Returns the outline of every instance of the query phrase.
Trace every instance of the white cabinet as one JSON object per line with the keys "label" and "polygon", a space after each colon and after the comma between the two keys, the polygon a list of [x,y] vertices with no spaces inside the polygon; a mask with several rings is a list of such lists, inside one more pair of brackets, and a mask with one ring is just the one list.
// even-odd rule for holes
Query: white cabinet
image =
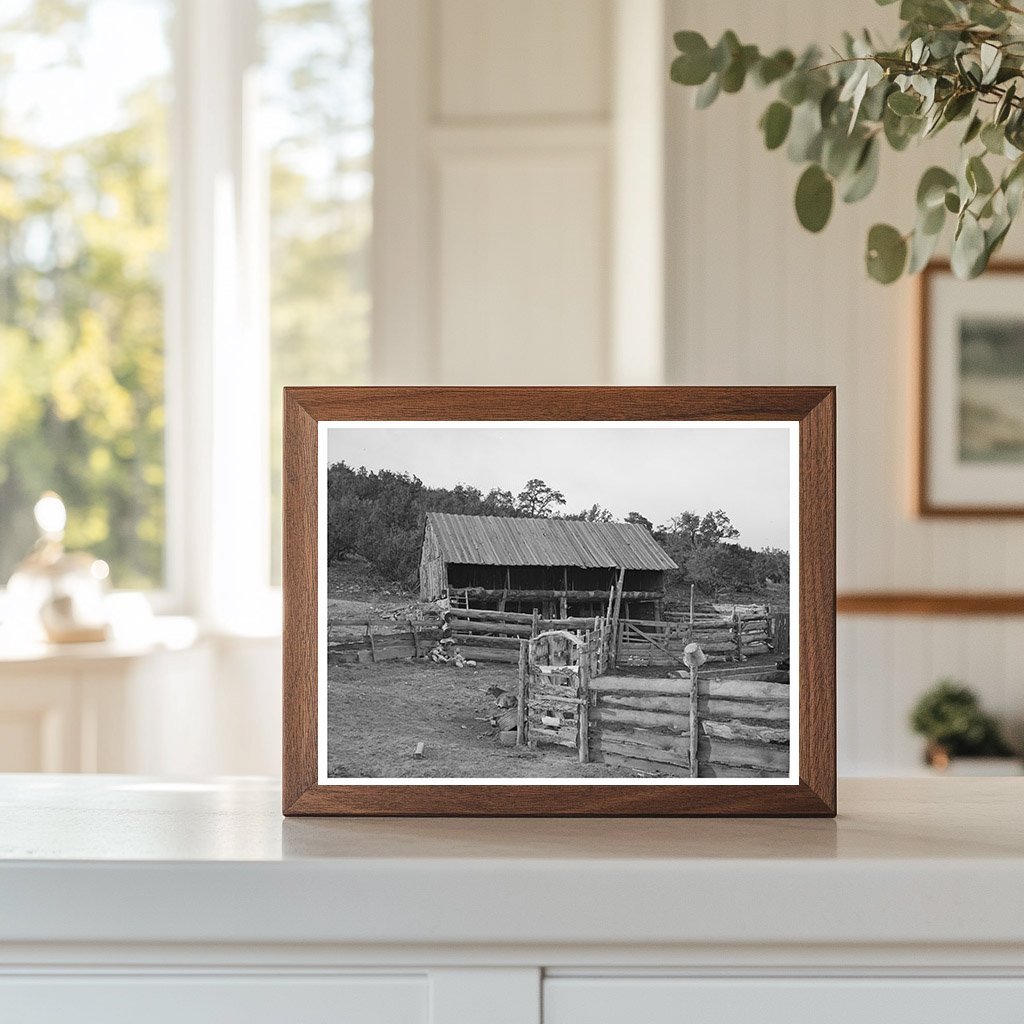
{"label": "white cabinet", "polygon": [[428,978],[422,973],[408,976],[366,976],[302,977],[215,976],[67,977],[0,979],[0,1019],[21,1024],[52,1024],[59,1021],[73,1021],[77,1024],[118,1024],[138,1021],[147,1024],[402,1024],[428,1024]]}
{"label": "white cabinet", "polygon": [[408,1024],[861,1024],[1021,1024],[1024,1020],[1024,810],[1019,779],[841,780],[837,821],[805,820],[281,819],[279,786],[260,780],[37,775],[0,777],[0,1024],[137,1024]]}
{"label": "white cabinet", "polygon": [[982,1021],[986,1024],[1019,1024],[1024,1018],[1024,978],[846,978],[842,977],[788,978],[729,978],[621,977],[550,977],[544,983],[544,1024],[623,1024],[634,1021],[646,1024],[689,1024],[694,1020],[766,1024],[795,1024],[806,1021],[823,1024],[962,1024],[966,1021]]}

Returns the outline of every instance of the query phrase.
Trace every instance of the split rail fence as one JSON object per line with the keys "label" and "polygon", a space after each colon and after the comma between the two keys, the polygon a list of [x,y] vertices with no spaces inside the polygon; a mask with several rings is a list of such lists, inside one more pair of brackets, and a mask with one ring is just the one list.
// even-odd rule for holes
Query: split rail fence
{"label": "split rail fence", "polygon": [[593,638],[588,647],[592,674],[597,675],[606,671],[609,648],[608,637],[611,631],[605,619],[599,617],[548,619],[541,618],[539,614],[452,608],[445,616],[450,637],[454,640],[465,658],[478,661],[519,663],[521,642],[547,632],[562,631],[569,633],[590,633]]}
{"label": "split rail fence", "polygon": [[375,662],[379,661],[426,657],[442,635],[441,625],[429,621],[356,618],[335,618],[329,623],[327,650],[329,663]]}
{"label": "split rail fence", "polygon": [[622,619],[616,629],[614,661],[620,667],[682,666],[685,645],[697,641],[711,662],[741,661],[750,656],[772,653],[778,658],[789,656],[789,613],[766,613],[727,616],[703,614],[694,616],[692,621],[653,621]]}

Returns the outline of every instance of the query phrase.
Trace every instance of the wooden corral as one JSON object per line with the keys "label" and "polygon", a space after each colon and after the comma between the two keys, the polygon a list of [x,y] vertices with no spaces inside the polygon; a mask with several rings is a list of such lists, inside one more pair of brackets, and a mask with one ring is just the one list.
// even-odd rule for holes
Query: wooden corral
{"label": "wooden corral", "polygon": [[401,621],[366,618],[343,618],[333,620],[328,627],[327,651],[329,664],[339,664],[425,657],[443,634],[439,622],[422,622],[410,619]]}
{"label": "wooden corral", "polygon": [[625,619],[619,620],[615,636],[614,662],[621,667],[679,666],[683,664],[683,651],[687,644],[697,641],[711,662],[740,662],[751,656],[773,654],[778,658],[787,657],[789,652],[789,613],[766,612],[762,614],[742,616],[703,615],[694,617],[693,621],[652,621]]}
{"label": "wooden corral", "polygon": [[572,635],[564,631],[550,631],[520,642],[517,742],[530,744],[549,743],[577,749],[581,761],[601,762],[641,774],[693,778],[779,778],[788,776],[790,759],[790,688],[788,682],[748,677],[744,668],[727,677],[717,669],[707,671],[703,652],[674,678],[644,679],[592,672],[599,645],[593,634]]}
{"label": "wooden corral", "polygon": [[465,658],[480,661],[518,663],[520,643],[546,631],[591,632],[595,639],[595,648],[601,652],[600,663],[593,666],[594,674],[605,671],[604,661],[610,646],[606,639],[609,627],[605,618],[572,617],[552,619],[542,618],[539,613],[501,612],[483,609],[469,609],[453,608],[444,615],[447,634],[453,638]]}
{"label": "wooden corral", "polygon": [[[640,679],[612,676],[591,680],[590,759],[655,774],[689,777],[785,777],[789,770],[790,685],[746,678],[723,679],[697,674],[696,706],[692,708],[691,679]],[[693,723],[697,734],[697,764],[693,766],[691,736]]]}

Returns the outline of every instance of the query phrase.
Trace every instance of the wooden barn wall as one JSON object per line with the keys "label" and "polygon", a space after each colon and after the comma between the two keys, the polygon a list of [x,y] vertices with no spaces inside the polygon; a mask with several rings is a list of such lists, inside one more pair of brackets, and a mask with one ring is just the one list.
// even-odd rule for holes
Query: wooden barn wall
{"label": "wooden barn wall", "polygon": [[[834,384],[838,386],[838,564],[840,590],[1024,590],[1024,522],[921,521],[909,514],[913,285],[905,281],[885,289],[867,280],[861,264],[865,233],[879,219],[909,227],[918,176],[927,165],[943,159],[953,138],[939,138],[903,154],[883,153],[882,187],[862,204],[838,207],[829,226],[818,237],[805,233],[795,221],[791,196],[800,170],[780,153],[765,152],[755,123],[768,101],[760,89],[720,98],[709,111],[693,111],[687,91],[666,86],[667,378],[671,384]],[[921,745],[905,725],[918,694],[941,677],[961,678],[977,689],[989,707],[1009,719],[1018,740],[1024,732],[1024,623],[1022,619],[839,618],[839,756],[841,773],[900,774],[917,769]],[[894,8],[879,8],[866,0],[777,0],[773,4],[742,0],[668,0],[668,29],[693,28],[715,37],[732,27],[742,39],[771,47],[837,39],[843,27],[883,26],[875,38],[893,38]],[[1024,256],[1024,235],[1018,225],[1007,239],[1006,255]]]}
{"label": "wooden barn wall", "polygon": [[420,595],[422,600],[435,600],[442,596],[447,587],[446,568],[438,550],[437,543],[432,531],[428,526],[425,530],[420,566]]}

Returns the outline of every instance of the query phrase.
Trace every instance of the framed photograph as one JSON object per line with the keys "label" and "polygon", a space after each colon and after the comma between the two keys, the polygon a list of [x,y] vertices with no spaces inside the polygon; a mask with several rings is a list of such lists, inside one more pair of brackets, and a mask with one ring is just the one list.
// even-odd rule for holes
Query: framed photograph
{"label": "framed photograph", "polygon": [[291,815],[667,816],[710,815],[833,816],[835,809],[835,393],[830,388],[373,388],[286,388],[284,406],[284,813]]}
{"label": "framed photograph", "polygon": [[917,512],[922,516],[1024,516],[1024,305],[1021,300],[1024,283],[1024,264],[991,264],[982,277],[969,281],[958,281],[946,263],[934,263],[921,274],[919,300],[919,393],[917,463]]}

